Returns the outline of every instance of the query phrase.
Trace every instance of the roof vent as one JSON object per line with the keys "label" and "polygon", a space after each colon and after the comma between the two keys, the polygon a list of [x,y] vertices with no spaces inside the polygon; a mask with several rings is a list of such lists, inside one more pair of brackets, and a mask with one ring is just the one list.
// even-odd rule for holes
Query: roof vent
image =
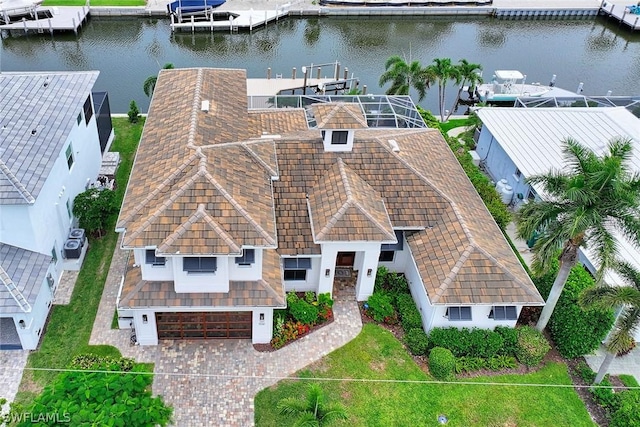
{"label": "roof vent", "polygon": [[43,85],[45,88],[48,87],[49,83],[49,77],[47,77],[46,76],[45,81]]}
{"label": "roof vent", "polygon": [[34,128],[34,129],[31,130],[31,134],[32,136],[36,135],[37,131],[38,130]]}
{"label": "roof vent", "polygon": [[203,100],[201,104],[201,110],[208,113],[210,108],[210,104],[209,100]]}
{"label": "roof vent", "polygon": [[400,152],[400,149],[398,144],[396,140],[390,139],[388,142],[393,152]]}

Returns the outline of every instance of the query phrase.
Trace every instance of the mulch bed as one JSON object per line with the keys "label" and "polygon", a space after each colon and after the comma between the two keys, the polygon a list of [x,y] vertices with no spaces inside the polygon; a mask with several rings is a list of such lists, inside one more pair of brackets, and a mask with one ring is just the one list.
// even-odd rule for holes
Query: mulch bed
{"label": "mulch bed", "polygon": [[302,335],[298,335],[297,339],[286,342],[283,346],[276,350],[270,343],[262,344],[253,344],[254,350],[261,352],[273,352],[282,349],[290,344],[295,342],[304,337],[309,335],[318,330],[334,322],[334,317],[333,314],[330,318],[323,323],[312,326],[308,332]]}

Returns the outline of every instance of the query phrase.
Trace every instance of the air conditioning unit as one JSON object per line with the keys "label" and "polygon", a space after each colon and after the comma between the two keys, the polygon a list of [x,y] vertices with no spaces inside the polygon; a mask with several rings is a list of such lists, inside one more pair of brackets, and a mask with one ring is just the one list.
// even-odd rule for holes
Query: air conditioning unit
{"label": "air conditioning unit", "polygon": [[72,228],[69,233],[68,238],[70,240],[78,240],[81,242],[81,246],[84,245],[85,239],[85,230],[80,228]]}
{"label": "air conditioning unit", "polygon": [[80,240],[74,239],[70,239],[65,241],[63,249],[66,259],[76,259],[80,258],[82,249],[82,244]]}

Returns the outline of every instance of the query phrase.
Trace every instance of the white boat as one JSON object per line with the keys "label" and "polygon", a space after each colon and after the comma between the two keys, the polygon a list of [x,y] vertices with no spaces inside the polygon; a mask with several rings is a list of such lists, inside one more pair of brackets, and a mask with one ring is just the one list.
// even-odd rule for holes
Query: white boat
{"label": "white boat", "polygon": [[0,0],[0,23],[9,23],[15,16],[23,16],[29,14],[34,14],[38,6],[42,4],[44,0]]}
{"label": "white boat", "polygon": [[515,70],[496,70],[491,81],[477,86],[476,93],[481,102],[509,102],[514,101],[520,97],[540,97],[546,94],[552,90],[552,86],[546,86],[536,83],[526,84],[526,76],[519,71]]}

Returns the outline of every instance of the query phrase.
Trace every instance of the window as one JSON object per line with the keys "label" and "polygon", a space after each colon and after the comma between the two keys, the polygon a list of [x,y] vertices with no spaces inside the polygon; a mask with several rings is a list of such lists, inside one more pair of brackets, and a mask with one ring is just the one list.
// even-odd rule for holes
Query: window
{"label": "window", "polygon": [[348,140],[348,131],[334,131],[336,130],[332,131],[331,140],[331,144],[334,145],[343,145],[347,144]]}
{"label": "window", "polygon": [[515,177],[518,182],[522,176],[522,174],[521,172],[517,167],[514,174],[514,178]]}
{"label": "window", "polygon": [[145,262],[146,264],[150,264],[154,266],[165,266],[166,261],[165,257],[160,257],[156,256],[156,251],[153,249],[147,249],[145,255]]}
{"label": "window", "polygon": [[51,251],[52,259],[52,263],[56,264],[58,260],[57,253],[55,245],[55,243]]}
{"label": "window", "polygon": [[490,312],[489,317],[495,320],[517,320],[517,311],[515,306],[493,306]]}
{"label": "window", "polygon": [[472,320],[471,311],[471,307],[448,307],[445,316],[451,321],[468,321]]}
{"label": "window", "polygon": [[395,259],[394,258],[395,251],[381,251],[380,254],[379,258],[379,262],[391,262]]}
{"label": "window", "polygon": [[243,251],[243,255],[235,258],[235,263],[241,266],[249,266],[255,262],[255,250],[253,249],[244,249]]}
{"label": "window", "polygon": [[71,144],[70,143],[66,150],[66,156],[68,168],[70,170],[74,162],[73,149]]}
{"label": "window", "polygon": [[91,119],[93,115],[93,111],[91,102],[91,98],[92,97],[88,96],[84,104],[83,111],[84,109],[85,122],[88,126],[90,119]]}
{"label": "window", "polygon": [[291,281],[302,281],[306,280],[306,276],[307,270],[311,268],[311,258],[284,258],[284,280]]}
{"label": "window", "polygon": [[190,273],[214,273],[217,269],[217,258],[213,257],[184,257],[183,260],[183,271]]}
{"label": "window", "polygon": [[71,204],[71,200],[69,199],[67,199],[66,203],[66,207],[69,219],[72,219],[73,217]]}
{"label": "window", "polygon": [[77,117],[77,125],[79,126],[82,121],[82,113],[79,113]]}
{"label": "window", "polygon": [[534,190],[533,189],[529,189],[527,196],[527,199],[531,201],[534,201],[536,197],[536,194]]}

